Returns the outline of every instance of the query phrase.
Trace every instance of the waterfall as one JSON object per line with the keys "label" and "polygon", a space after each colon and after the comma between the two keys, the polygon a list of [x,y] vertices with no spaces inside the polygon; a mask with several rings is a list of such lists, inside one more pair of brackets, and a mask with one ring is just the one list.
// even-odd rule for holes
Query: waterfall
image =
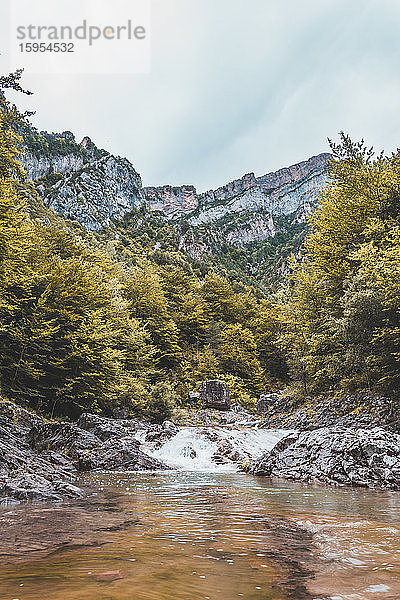
{"label": "waterfall", "polygon": [[182,427],[177,434],[156,449],[152,449],[149,445],[145,444],[143,450],[175,469],[189,471],[212,472],[232,472],[237,471],[239,466],[246,460],[259,457],[266,451],[271,449],[278,441],[288,434],[289,430],[274,430],[243,428],[239,430],[219,427]]}

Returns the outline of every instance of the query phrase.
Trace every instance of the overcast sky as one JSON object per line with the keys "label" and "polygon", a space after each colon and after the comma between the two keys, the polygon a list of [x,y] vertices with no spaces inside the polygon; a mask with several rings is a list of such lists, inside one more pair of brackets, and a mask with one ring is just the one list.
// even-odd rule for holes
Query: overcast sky
{"label": "overcast sky", "polygon": [[368,143],[390,152],[400,145],[400,0],[152,0],[152,64],[150,74],[135,75],[35,76],[26,73],[24,84],[36,94],[26,100],[37,113],[33,120],[37,128],[52,131],[72,130],[79,140],[87,134],[101,147],[130,159],[142,176],[145,185],[193,183],[200,191],[218,186],[252,171],[260,175],[328,150],[326,137],[335,137],[342,128],[356,138],[365,137]]}

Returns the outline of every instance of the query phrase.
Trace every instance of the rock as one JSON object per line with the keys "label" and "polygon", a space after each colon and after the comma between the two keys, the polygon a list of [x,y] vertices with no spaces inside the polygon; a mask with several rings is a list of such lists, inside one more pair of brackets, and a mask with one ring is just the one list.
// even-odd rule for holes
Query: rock
{"label": "rock", "polygon": [[188,395],[189,405],[193,407],[197,407],[199,402],[200,397],[200,393],[195,391],[191,391]]}
{"label": "rock", "polygon": [[57,480],[53,481],[40,475],[33,473],[30,474],[26,473],[13,477],[8,477],[2,487],[2,493],[22,501],[54,501],[58,502],[62,501],[63,497],[76,498],[84,496],[84,492],[77,487],[64,481]]}
{"label": "rock", "polygon": [[208,380],[200,382],[199,387],[200,397],[200,401],[204,404],[206,408],[211,408],[224,411],[229,410],[231,405],[230,400],[230,395],[229,390],[225,382],[217,380]]}
{"label": "rock", "polygon": [[48,157],[43,155],[38,156],[29,151],[21,156],[21,161],[30,179],[38,179],[51,173],[66,173],[76,171],[83,167],[84,161],[83,156],[78,152],[74,152],[64,155],[52,155]]}
{"label": "rock", "polygon": [[[81,416],[78,423],[92,430],[83,429],[76,424],[66,423],[45,423],[40,427],[34,427],[31,432],[31,443],[36,450],[55,451],[67,457],[79,471],[85,472],[95,470],[154,470],[167,469],[166,465],[142,452],[139,447],[140,443],[134,436],[140,426],[137,420],[115,420],[86,413]],[[99,436],[95,435],[92,431],[98,432]],[[175,426],[171,423],[166,428]]]}
{"label": "rock", "polygon": [[152,211],[161,211],[169,218],[177,217],[191,212],[197,208],[198,202],[197,192],[194,186],[190,185],[184,185],[175,187],[168,185],[157,187],[148,187],[144,188],[148,205]]}
{"label": "rock", "polygon": [[217,450],[212,457],[211,460],[217,464],[233,463],[237,464],[242,462],[245,458],[245,456],[239,453],[237,449],[235,449],[232,443],[229,439],[222,439],[218,441],[218,446]]}
{"label": "rock", "polygon": [[159,448],[163,444],[174,436],[178,433],[179,429],[176,424],[170,421],[166,421],[161,425],[156,425],[151,428],[146,435],[145,440],[147,442],[151,442],[155,444],[154,448]]}
{"label": "rock", "polygon": [[275,445],[273,449],[249,465],[248,471],[256,475],[263,475],[312,482],[378,488],[400,489],[400,435],[389,432],[379,427],[368,429],[333,427],[298,433],[290,434]]}
{"label": "rock", "polygon": [[199,194],[192,185],[174,186],[167,185],[156,187],[145,187],[144,190],[150,210],[161,211],[170,219],[190,214],[190,225],[202,225],[229,215],[232,217],[245,210],[256,214],[256,220],[249,223],[249,219],[255,219],[251,213],[242,226],[232,227],[233,219],[229,223],[226,236],[228,243],[245,243],[269,237],[274,228],[273,217],[296,212],[304,218],[309,211],[311,205],[316,202],[319,191],[326,182],[328,154],[320,154],[298,164],[258,177],[251,173],[247,173],[242,177],[216,189]]}
{"label": "rock", "polygon": [[[37,561],[67,550],[87,552],[89,548],[98,547],[110,542],[118,542],[122,532],[139,525],[140,521],[134,507],[126,504],[124,495],[118,491],[111,494],[90,494],[83,499],[66,500],[62,503],[47,503],[43,505],[36,502],[30,505],[28,510],[23,506],[18,506],[19,502],[15,501],[11,504],[12,510],[0,510],[0,553],[3,565],[12,563],[20,565],[30,560]],[[112,568],[101,565],[92,573],[99,573]],[[45,599],[53,597],[47,592],[38,596]],[[2,597],[14,598],[15,596],[6,596],[3,592]]]}
{"label": "rock", "polygon": [[99,438],[100,440],[105,441],[112,437],[118,436],[123,437],[130,434],[134,435],[138,431],[149,427],[149,425],[136,419],[115,419],[103,417],[89,413],[83,413],[80,417],[77,422],[78,427],[90,432]]}
{"label": "rock", "polygon": [[261,395],[257,403],[256,408],[256,412],[260,415],[264,415],[276,404],[280,397],[279,393],[272,393],[268,394]]}
{"label": "rock", "polygon": [[0,502],[0,506],[3,507],[5,507],[16,506],[20,504],[20,501],[13,497],[3,497]]}
{"label": "rock", "polygon": [[[90,430],[84,429],[73,423],[65,422],[50,422],[10,402],[0,401],[0,505],[6,505],[13,501],[60,501],[67,498],[80,498],[85,493],[74,484],[79,471],[100,470],[155,470],[168,469],[166,465],[142,452],[135,437],[136,432],[140,429],[152,427],[133,419],[121,420],[110,419],[88,414],[82,416],[79,422]],[[167,421],[161,429],[165,435],[172,436],[177,429],[173,423]]]}
{"label": "rock", "polygon": [[[337,396],[325,396],[313,398],[307,398],[301,403],[290,395],[280,392],[276,399],[263,405],[263,422],[262,427],[271,428],[309,430],[325,427],[337,426],[361,428],[366,429],[384,425],[395,431],[399,431],[400,427],[398,415],[400,414],[400,404],[387,398],[370,393],[361,392],[353,395]],[[269,400],[272,395],[268,395]]]}
{"label": "rock", "polygon": [[94,449],[101,444],[101,439],[89,432],[82,429],[75,424],[64,422],[47,422],[38,427],[33,427],[30,433],[30,439],[32,447],[36,450],[41,451],[51,450],[65,455],[73,462],[79,471],[86,471],[91,469],[91,454]]}
{"label": "rock", "polygon": [[192,459],[196,458],[197,454],[197,453],[191,444],[183,448],[181,453],[184,457],[188,457]]}
{"label": "rock", "polygon": [[111,438],[93,450],[87,460],[88,470],[109,470],[132,471],[157,470],[166,470],[170,468],[153,457],[149,456],[140,450],[138,441],[130,436],[122,439],[115,438]]}
{"label": "rock", "polygon": [[65,498],[75,498],[83,495],[83,491],[72,484],[76,476],[76,470],[69,459],[56,452],[47,450],[40,455],[30,444],[32,429],[38,430],[45,426],[45,421],[37,415],[10,402],[0,401],[0,503],[9,504],[11,498],[17,501],[33,501],[44,500],[59,501]]}

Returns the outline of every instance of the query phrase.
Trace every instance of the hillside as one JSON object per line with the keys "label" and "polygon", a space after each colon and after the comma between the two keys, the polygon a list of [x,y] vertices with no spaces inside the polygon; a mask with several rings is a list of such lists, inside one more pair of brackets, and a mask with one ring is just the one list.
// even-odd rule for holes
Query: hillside
{"label": "hillside", "polygon": [[[1,390],[5,396],[46,413],[76,416],[84,410],[113,414],[120,411],[160,421],[168,417],[174,408],[186,406],[200,381],[217,378],[227,384],[233,400],[252,411],[261,395],[271,399],[271,393],[289,386],[283,412],[290,414],[298,405],[320,394],[339,399],[348,394],[394,396],[399,385],[398,368],[398,254],[399,248],[398,155],[375,157],[372,150],[342,133],[338,144],[331,143],[332,159],[326,154],[258,178],[250,174],[217,190],[199,195],[193,187],[143,188],[140,176],[129,161],[97,148],[86,136],[79,145],[70,132],[51,134],[35,131],[1,93],[0,166],[0,288],[2,300],[0,319]],[[5,89],[16,85],[20,72],[0,80]],[[20,166],[21,155],[28,177]],[[308,232],[305,221],[311,213]],[[340,411],[345,415],[347,400]]]}
{"label": "hillside", "polygon": [[[286,260],[292,252],[297,253],[304,238],[306,220],[316,207],[318,194],[326,182],[329,154],[321,154],[301,163],[258,177],[251,173],[220,188],[200,193],[191,185],[152,187],[143,187],[140,175],[128,160],[98,149],[88,136],[78,144],[72,133],[50,134],[27,128],[24,135],[26,150],[22,160],[29,178],[35,181],[37,189],[45,204],[64,217],[77,221],[90,231],[99,231],[105,227],[122,228],[116,222],[126,217],[129,222],[129,236],[149,236],[154,246],[162,246],[166,230],[170,231],[169,249],[180,250],[193,260],[204,261],[249,284],[260,285],[265,289],[286,271]],[[139,211],[140,219],[133,217]]]}

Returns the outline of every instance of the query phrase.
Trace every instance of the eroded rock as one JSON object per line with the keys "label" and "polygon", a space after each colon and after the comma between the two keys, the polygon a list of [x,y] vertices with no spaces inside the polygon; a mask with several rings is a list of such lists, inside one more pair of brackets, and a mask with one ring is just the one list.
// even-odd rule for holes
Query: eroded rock
{"label": "eroded rock", "polygon": [[229,410],[231,406],[229,390],[225,382],[217,380],[206,380],[199,383],[200,400],[206,408],[211,408],[224,411]]}
{"label": "eroded rock", "polygon": [[310,482],[317,482],[340,485],[349,485],[376,488],[400,489],[400,435],[377,427],[370,430],[338,427],[333,427],[304,432],[293,433],[284,438],[258,460],[252,462],[248,469],[250,473]]}
{"label": "eroded rock", "polygon": [[169,421],[164,421],[163,425],[154,425],[150,428],[145,437],[146,442],[150,442],[154,443],[154,447],[158,448],[167,441],[173,437],[178,433],[179,429],[173,422]]}
{"label": "eroded rock", "polygon": [[[0,401],[0,504],[8,504],[12,498],[17,501],[60,501],[64,499],[80,497],[85,493],[75,485],[78,473],[94,470],[108,470],[135,471],[168,469],[166,465],[142,452],[139,441],[134,437],[139,429],[152,429],[150,425],[131,419],[122,420],[110,419],[88,414],[82,415],[79,422],[83,427],[67,422],[50,422],[10,402]],[[176,427],[173,423],[166,423],[162,430],[169,435],[173,435]]]}
{"label": "eroded rock", "polygon": [[130,434],[133,435],[139,430],[150,426],[136,419],[113,419],[89,413],[84,413],[78,418],[77,425],[82,429],[88,431],[104,441],[116,436],[123,437]]}
{"label": "eroded rock", "polygon": [[0,504],[9,504],[11,498],[18,501],[35,501],[44,500],[59,501],[65,498],[73,498],[80,497],[84,493],[73,484],[76,477],[76,469],[69,459],[57,452],[47,450],[40,455],[30,444],[32,429],[38,430],[45,426],[45,421],[33,413],[6,401],[0,401]]}

